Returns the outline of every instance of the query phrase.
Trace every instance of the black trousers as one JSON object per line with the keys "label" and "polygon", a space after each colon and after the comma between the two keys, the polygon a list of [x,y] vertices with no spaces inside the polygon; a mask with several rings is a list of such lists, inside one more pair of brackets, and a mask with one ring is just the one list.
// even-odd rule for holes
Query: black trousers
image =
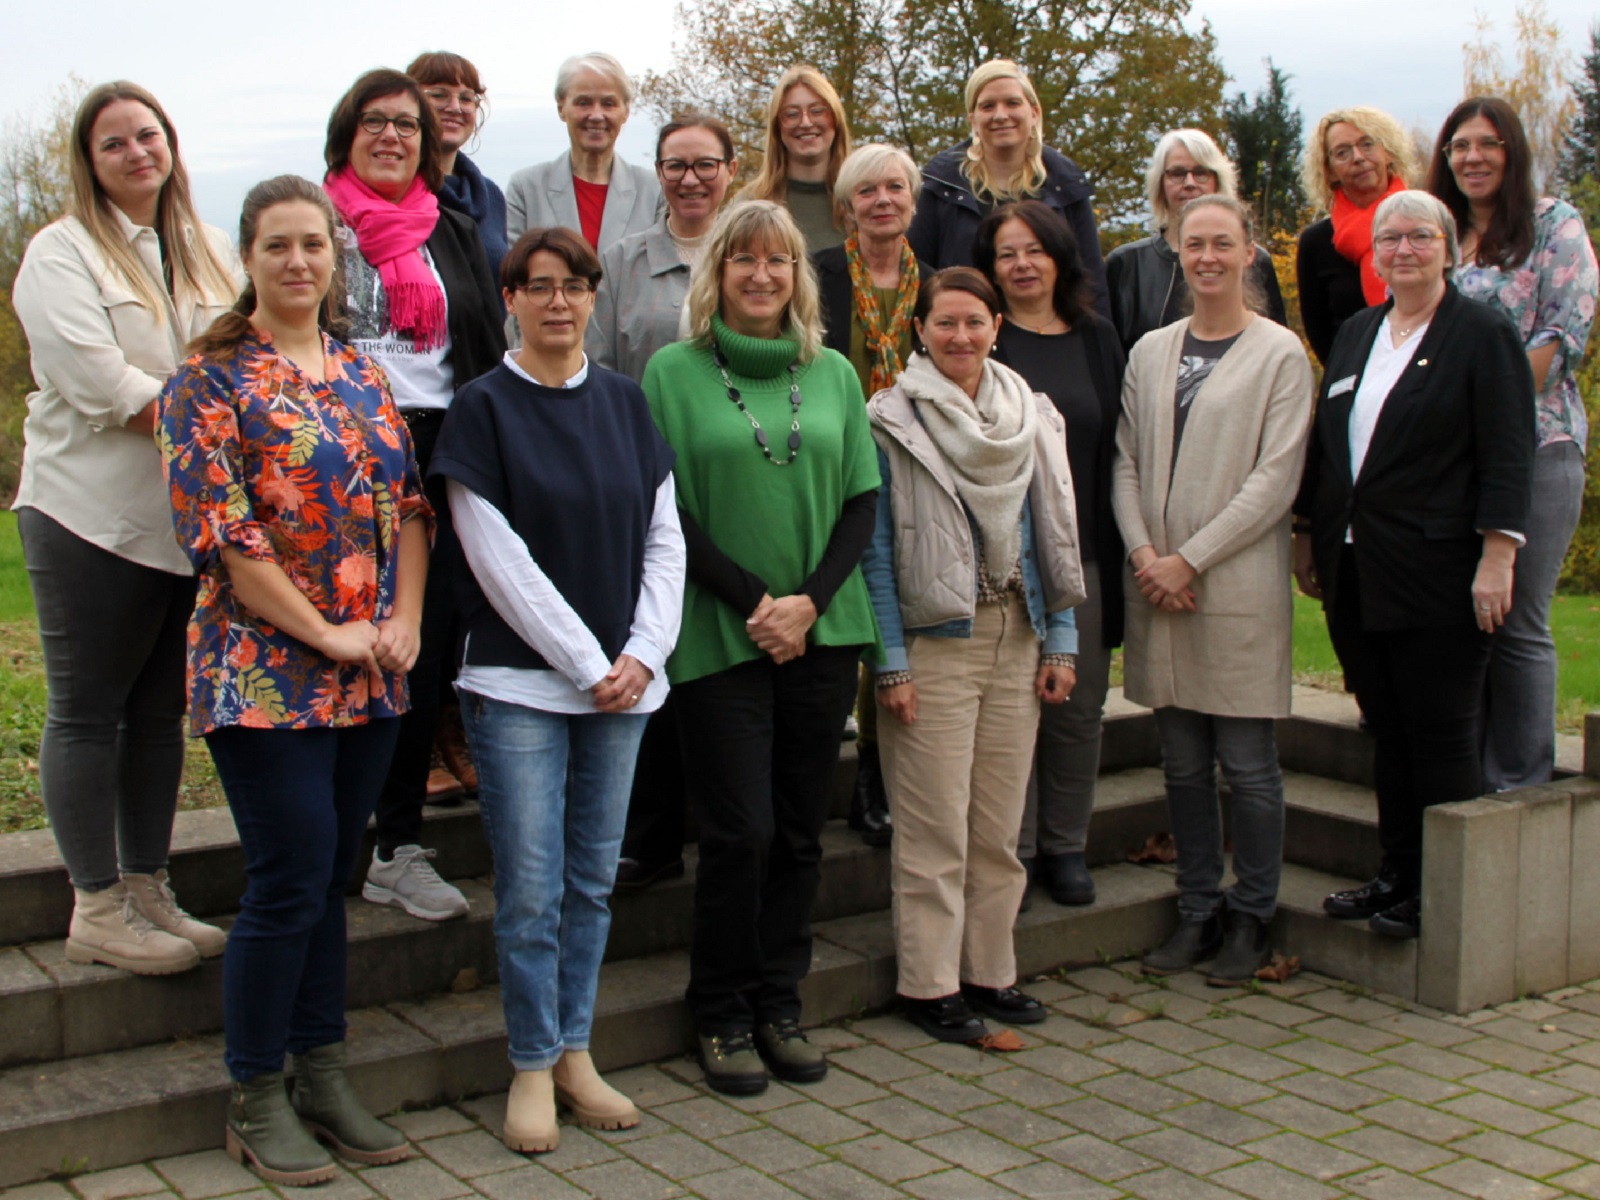
{"label": "black trousers", "polygon": [[700,1034],[747,1032],[758,1022],[800,1017],[799,984],[809,970],[812,947],[810,913],[820,877],[820,834],[828,813],[843,720],[854,698],[859,647],[813,647],[781,667],[765,657],[675,687],[688,795],[699,827],[699,863],[696,881],[688,1004]]}
{"label": "black trousers", "polygon": [[621,854],[650,870],[678,859],[684,850],[686,802],[683,751],[678,724],[677,689],[672,690],[661,707],[650,716],[641,742],[630,799]]}
{"label": "black trousers", "polygon": [[[429,561],[421,620],[419,655],[408,677],[410,710],[400,718],[400,732],[375,813],[375,835],[380,854],[389,859],[396,847],[420,842],[423,811],[444,683],[454,674],[453,653],[456,623],[455,570],[464,568],[450,521],[444,479],[425,482],[425,491],[437,517],[435,538]],[[445,412],[406,412],[417,460],[424,479]]]}
{"label": "black trousers", "polygon": [[[1424,811],[1431,805],[1475,798],[1483,791],[1479,730],[1491,638],[1467,623],[1373,633],[1362,628],[1358,569],[1353,551],[1346,545],[1340,561],[1337,592],[1326,613],[1332,644],[1375,740],[1375,784],[1384,864],[1414,883],[1420,882]],[[1462,608],[1470,613],[1470,597],[1462,597]]]}

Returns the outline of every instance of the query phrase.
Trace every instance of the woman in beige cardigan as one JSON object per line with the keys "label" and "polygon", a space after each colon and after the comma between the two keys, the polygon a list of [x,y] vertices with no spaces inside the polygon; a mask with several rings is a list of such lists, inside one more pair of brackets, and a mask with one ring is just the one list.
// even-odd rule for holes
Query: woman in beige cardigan
{"label": "woman in beige cardigan", "polygon": [[[1283,795],[1272,720],[1290,712],[1291,625],[1289,508],[1299,479],[1311,412],[1313,377],[1297,337],[1251,310],[1245,279],[1254,255],[1248,213],[1232,198],[1208,196],[1189,202],[1179,218],[1180,261],[1194,302],[1193,317],[1149,333],[1134,346],[1126,372],[1112,501],[1130,561],[1124,683],[1128,698],[1154,709],[1161,738],[1170,818],[1178,855],[1180,928],[1143,962],[1151,973],[1174,974],[1216,956],[1207,981],[1222,987],[1246,981],[1270,958],[1267,926],[1275,911],[1283,837]],[[1223,894],[1223,839],[1215,772],[1218,760],[1231,787],[1235,886]]]}

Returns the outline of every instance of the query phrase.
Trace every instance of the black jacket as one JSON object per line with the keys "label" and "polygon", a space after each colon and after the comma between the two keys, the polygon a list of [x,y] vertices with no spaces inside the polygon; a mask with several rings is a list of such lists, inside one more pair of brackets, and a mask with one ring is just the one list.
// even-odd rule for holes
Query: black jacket
{"label": "black jacket", "polygon": [[[938,268],[959,265],[972,266],[972,249],[977,227],[994,206],[977,199],[961,169],[970,139],[935,156],[923,170],[923,187],[908,238],[918,258]],[[1086,272],[1095,292],[1095,307],[1109,319],[1105,271],[1092,204],[1093,190],[1082,170],[1057,150],[1046,147],[1043,152],[1046,179],[1037,198],[1064,215],[1076,238]]]}
{"label": "black jacket", "polygon": [[[1112,320],[1125,353],[1145,334],[1182,318],[1188,291],[1177,253],[1160,234],[1113,248],[1105,264]],[[1287,315],[1271,257],[1263,247],[1257,247],[1251,275],[1265,297],[1267,317],[1287,327]]]}
{"label": "black jacket", "polygon": [[1339,583],[1338,562],[1348,528],[1358,567],[1363,628],[1369,632],[1475,624],[1470,590],[1482,550],[1482,531],[1524,532],[1529,510],[1536,435],[1535,391],[1528,359],[1514,325],[1498,310],[1464,297],[1452,285],[1383,405],[1359,477],[1351,480],[1350,414],[1374,340],[1393,303],[1363,310],[1347,321],[1333,345],[1323,380],[1295,515],[1310,519],[1316,567],[1326,606],[1332,608]]}
{"label": "black jacket", "polygon": [[500,293],[488,269],[486,256],[473,219],[440,205],[438,222],[426,243],[444,285],[448,308],[447,322],[451,345],[449,359],[456,389],[498,366],[506,349],[503,308]]}
{"label": "black jacket", "polygon": [[[851,324],[854,313],[852,286],[847,257],[843,245],[817,250],[811,257],[818,276],[820,308],[825,329],[824,345],[850,358]],[[927,279],[935,270],[929,263],[919,260],[920,278]]]}
{"label": "black jacket", "polygon": [[1347,259],[1336,250],[1333,243],[1332,217],[1313,223],[1303,231],[1298,240],[1296,266],[1301,315],[1307,339],[1320,363],[1326,364],[1337,333],[1346,320],[1367,307],[1358,265]]}

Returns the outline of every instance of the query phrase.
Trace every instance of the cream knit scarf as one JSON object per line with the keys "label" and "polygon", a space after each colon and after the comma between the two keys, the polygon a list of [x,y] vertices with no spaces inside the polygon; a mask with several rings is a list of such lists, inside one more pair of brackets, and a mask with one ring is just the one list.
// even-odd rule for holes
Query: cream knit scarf
{"label": "cream knit scarf", "polygon": [[989,575],[997,588],[1003,588],[1020,556],[1020,521],[1022,505],[1034,471],[1034,441],[1038,416],[1033,393],[1021,376],[1008,367],[987,359],[974,399],[939,371],[925,353],[914,354],[897,382],[917,404],[922,423],[955,477],[959,495],[978,525]]}

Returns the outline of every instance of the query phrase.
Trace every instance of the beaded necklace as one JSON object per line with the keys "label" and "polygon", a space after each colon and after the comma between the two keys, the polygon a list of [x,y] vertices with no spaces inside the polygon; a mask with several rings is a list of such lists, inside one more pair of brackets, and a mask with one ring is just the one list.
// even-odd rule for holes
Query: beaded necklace
{"label": "beaded necklace", "polygon": [[712,356],[724,383],[728,396],[753,427],[756,442],[769,462],[780,467],[792,464],[797,455],[802,441],[798,416],[803,399],[798,384],[796,363],[791,362],[787,369],[790,375],[790,400],[792,416],[791,428],[787,441],[790,453],[788,459],[776,460],[771,450],[767,433],[743,402],[740,392],[733,384],[728,373],[726,360],[717,341],[713,339],[711,343]]}

